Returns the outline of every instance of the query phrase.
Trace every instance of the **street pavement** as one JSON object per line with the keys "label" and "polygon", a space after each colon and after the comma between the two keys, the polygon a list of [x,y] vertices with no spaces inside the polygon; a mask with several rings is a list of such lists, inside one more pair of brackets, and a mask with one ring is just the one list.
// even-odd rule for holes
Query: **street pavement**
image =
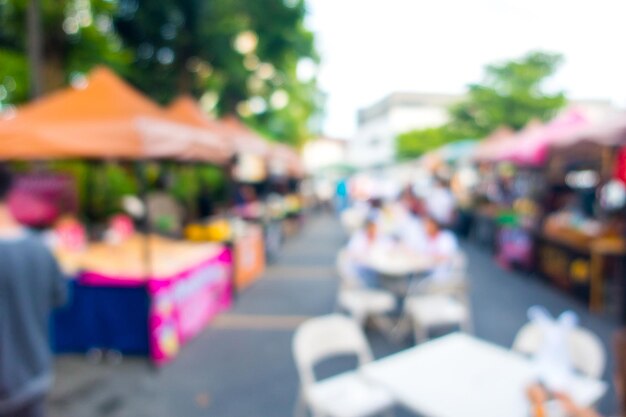
{"label": "street pavement", "polygon": [[[93,364],[83,356],[62,356],[56,360],[57,379],[50,401],[51,417],[291,417],[298,387],[296,372],[291,353],[291,338],[298,324],[310,317],[330,313],[334,310],[337,281],[334,269],[335,255],[346,239],[336,219],[328,215],[310,217],[303,230],[287,242],[275,263],[268,268],[263,278],[238,295],[234,308],[222,315],[195,340],[183,349],[175,361],[161,369],[154,369],[145,359],[125,357],[121,362],[111,357]],[[470,260],[471,297],[476,336],[509,347],[517,331],[526,321],[526,310],[533,304],[544,305],[555,314],[567,309],[574,309],[580,316],[582,325],[591,329],[604,341],[608,354],[612,332],[617,329],[617,323],[607,318],[590,315],[583,305],[534,277],[499,269],[486,250],[468,243],[463,243]],[[392,344],[374,329],[367,332],[375,355],[379,358],[411,346],[412,340]],[[355,366],[353,358],[339,358],[323,363],[317,371],[320,378]],[[599,409],[607,415],[617,409],[612,391],[601,401]],[[605,378],[608,382],[613,362],[610,358]],[[407,411],[398,408],[396,416],[411,416]]]}

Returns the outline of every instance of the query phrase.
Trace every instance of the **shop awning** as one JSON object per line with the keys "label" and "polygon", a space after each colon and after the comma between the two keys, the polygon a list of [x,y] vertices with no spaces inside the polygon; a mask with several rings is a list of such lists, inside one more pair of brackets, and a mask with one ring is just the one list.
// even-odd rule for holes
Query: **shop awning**
{"label": "shop awning", "polygon": [[270,143],[244,124],[244,123],[234,116],[231,115],[219,120],[221,131],[226,137],[232,140],[238,153],[250,153],[262,156],[266,158],[270,156],[271,152],[271,147]]}
{"label": "shop awning", "polygon": [[541,166],[546,163],[551,146],[557,146],[559,142],[569,135],[579,131],[589,125],[589,118],[582,112],[578,110],[571,110],[555,118],[544,125],[537,124],[533,127],[528,127],[515,136],[507,143],[502,147],[500,152],[495,158],[500,161],[507,161],[522,166]]}
{"label": "shop awning", "polygon": [[83,158],[94,159],[166,159],[202,161],[219,164],[227,162],[232,155],[232,149],[217,136],[191,125],[180,123],[169,116],[164,110],[127,84],[107,68],[98,68],[91,72],[83,84],[56,92],[24,106],[0,119],[0,159],[15,159],[26,160]]}
{"label": "shop awning", "polygon": [[434,151],[445,161],[452,163],[468,159],[472,156],[476,149],[479,143],[478,141],[470,139],[463,140],[452,142],[441,147]]}
{"label": "shop awning", "polygon": [[285,144],[277,144],[272,144],[272,152],[270,160],[270,171],[275,174],[283,174],[290,177],[297,178],[303,177],[305,173],[304,165],[300,156],[294,148]]}
{"label": "shop awning", "polygon": [[590,123],[583,127],[563,136],[560,140],[552,145],[555,149],[569,147],[585,142],[594,143],[603,146],[626,146],[626,114],[621,114],[604,121],[594,123]]}
{"label": "shop awning", "polygon": [[474,150],[473,159],[477,161],[492,161],[497,154],[502,145],[516,133],[511,128],[503,126],[494,131],[479,143]]}

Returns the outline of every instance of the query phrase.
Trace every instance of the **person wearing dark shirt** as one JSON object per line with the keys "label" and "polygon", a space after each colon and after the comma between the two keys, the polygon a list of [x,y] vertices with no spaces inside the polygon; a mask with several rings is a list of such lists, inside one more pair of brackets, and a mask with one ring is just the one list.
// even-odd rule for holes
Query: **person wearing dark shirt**
{"label": "person wearing dark shirt", "polygon": [[6,203],[12,182],[10,172],[0,164],[0,417],[43,417],[45,413],[45,398],[52,384],[52,359],[49,340],[49,317],[52,309],[64,303],[66,299],[66,286],[58,265],[53,256],[40,239],[20,226],[12,216]]}

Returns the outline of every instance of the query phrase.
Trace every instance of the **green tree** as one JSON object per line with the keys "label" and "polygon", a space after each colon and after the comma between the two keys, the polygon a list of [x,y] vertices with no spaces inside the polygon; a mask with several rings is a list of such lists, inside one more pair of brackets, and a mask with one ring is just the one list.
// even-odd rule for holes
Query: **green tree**
{"label": "green tree", "polygon": [[431,150],[438,148],[446,144],[464,138],[458,134],[452,131],[446,126],[429,128],[410,131],[399,135],[396,140],[396,159],[403,160],[416,158]]}
{"label": "green tree", "polygon": [[[94,65],[103,64],[111,67],[157,101],[165,104],[180,94],[190,94],[201,100],[204,108],[219,115],[237,113],[251,126],[267,136],[286,142],[298,143],[311,134],[310,122],[319,112],[322,104],[315,77],[298,78],[298,68],[303,62],[315,67],[318,59],[315,49],[313,34],[304,27],[306,11],[304,0],[39,0],[41,4],[44,60],[44,90],[48,91],[68,83],[74,77],[89,71]],[[27,101],[29,85],[26,52],[26,19],[28,0],[0,0],[0,105],[17,104]]]}
{"label": "green tree", "polygon": [[548,93],[544,84],[556,71],[564,59],[560,54],[541,52],[531,52],[519,59],[490,65],[485,68],[485,75],[481,83],[470,84],[466,99],[450,109],[451,119],[449,128],[466,137],[483,137],[504,124],[518,131],[530,120],[537,119],[545,121],[555,116],[556,112],[567,102],[563,92]]}
{"label": "green tree", "polygon": [[523,128],[529,121],[535,119],[546,121],[554,117],[558,110],[564,106],[566,99],[563,92],[548,93],[544,84],[556,71],[564,58],[558,54],[542,52],[530,52],[521,58],[486,66],[482,83],[469,84],[466,98],[449,109],[450,121],[442,127],[417,130],[400,135],[396,142],[396,153],[398,158],[403,159],[417,157],[426,152],[453,141],[464,138],[483,138],[501,126],[508,126],[516,130]]}
{"label": "green tree", "polygon": [[218,114],[237,113],[253,126],[272,137],[284,141],[297,142],[308,135],[307,121],[318,110],[316,79],[300,80],[297,76],[297,66],[303,60],[317,61],[312,34],[303,25],[306,11],[304,1],[264,0],[165,0],[157,2],[150,0],[121,0],[115,27],[126,44],[135,51],[137,69],[130,77],[133,82],[158,101],[165,103],[185,92],[200,99],[206,110]]}
{"label": "green tree", "polygon": [[[49,91],[67,83],[74,75],[83,73],[95,65],[102,64],[107,65],[122,73],[126,71],[131,61],[131,55],[124,48],[112,25],[114,15],[117,11],[117,2],[112,0],[40,0],[43,41],[43,91]],[[27,34],[26,17],[29,0],[0,0],[0,107],[4,104],[18,104],[28,100],[29,80],[29,71],[26,53]]]}

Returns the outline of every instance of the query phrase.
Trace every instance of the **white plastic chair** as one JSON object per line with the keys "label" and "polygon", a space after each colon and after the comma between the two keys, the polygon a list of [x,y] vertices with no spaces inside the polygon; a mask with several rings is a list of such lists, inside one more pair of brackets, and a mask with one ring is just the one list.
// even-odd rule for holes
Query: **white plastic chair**
{"label": "white plastic chair", "polygon": [[469,286],[467,269],[468,265],[467,257],[464,253],[459,251],[450,261],[450,267],[446,275],[435,280],[418,281],[410,290],[410,294],[444,294],[451,295],[466,303],[469,307]]}
{"label": "white plastic chair", "polygon": [[[568,334],[568,345],[570,358],[575,369],[584,375],[596,379],[600,379],[604,372],[606,364],[606,354],[602,342],[595,334],[588,330],[580,327],[577,327]],[[536,353],[542,345],[543,335],[542,329],[536,324],[532,323],[528,323],[520,329],[515,338],[512,349],[523,354],[532,355]]]}
{"label": "white plastic chair", "polygon": [[413,326],[413,330],[416,343],[422,342],[428,339],[429,332],[432,328],[457,325],[463,332],[472,333],[471,316],[470,311],[465,303],[450,295],[444,295],[434,294],[430,295],[409,296],[405,301],[405,313],[410,319]]}
{"label": "white plastic chair", "polygon": [[381,318],[394,311],[396,307],[396,299],[393,294],[388,291],[368,288],[364,287],[352,270],[347,250],[343,249],[338,253],[337,260],[337,270],[339,277],[339,287],[337,299],[337,309],[346,312],[358,322],[362,327],[368,319],[371,318],[376,319],[378,326],[389,327]]}
{"label": "white plastic chair", "polygon": [[293,352],[301,383],[296,415],[305,415],[307,407],[314,417],[367,417],[383,413],[389,416],[394,403],[393,397],[383,389],[364,380],[357,370],[347,372],[322,380],[315,380],[314,366],[321,361],[334,356],[354,354],[358,359],[359,366],[372,361],[373,357],[367,341],[362,331],[356,322],[350,318],[336,314],[306,320],[297,330],[293,339]]}
{"label": "white plastic chair", "polygon": [[452,259],[448,275],[435,280],[426,278],[426,281],[418,282],[409,292],[404,304],[405,314],[411,321],[416,343],[420,343],[428,338],[430,328],[458,325],[461,330],[472,333],[471,311],[468,292],[467,263],[467,258],[464,253],[459,252]]}

